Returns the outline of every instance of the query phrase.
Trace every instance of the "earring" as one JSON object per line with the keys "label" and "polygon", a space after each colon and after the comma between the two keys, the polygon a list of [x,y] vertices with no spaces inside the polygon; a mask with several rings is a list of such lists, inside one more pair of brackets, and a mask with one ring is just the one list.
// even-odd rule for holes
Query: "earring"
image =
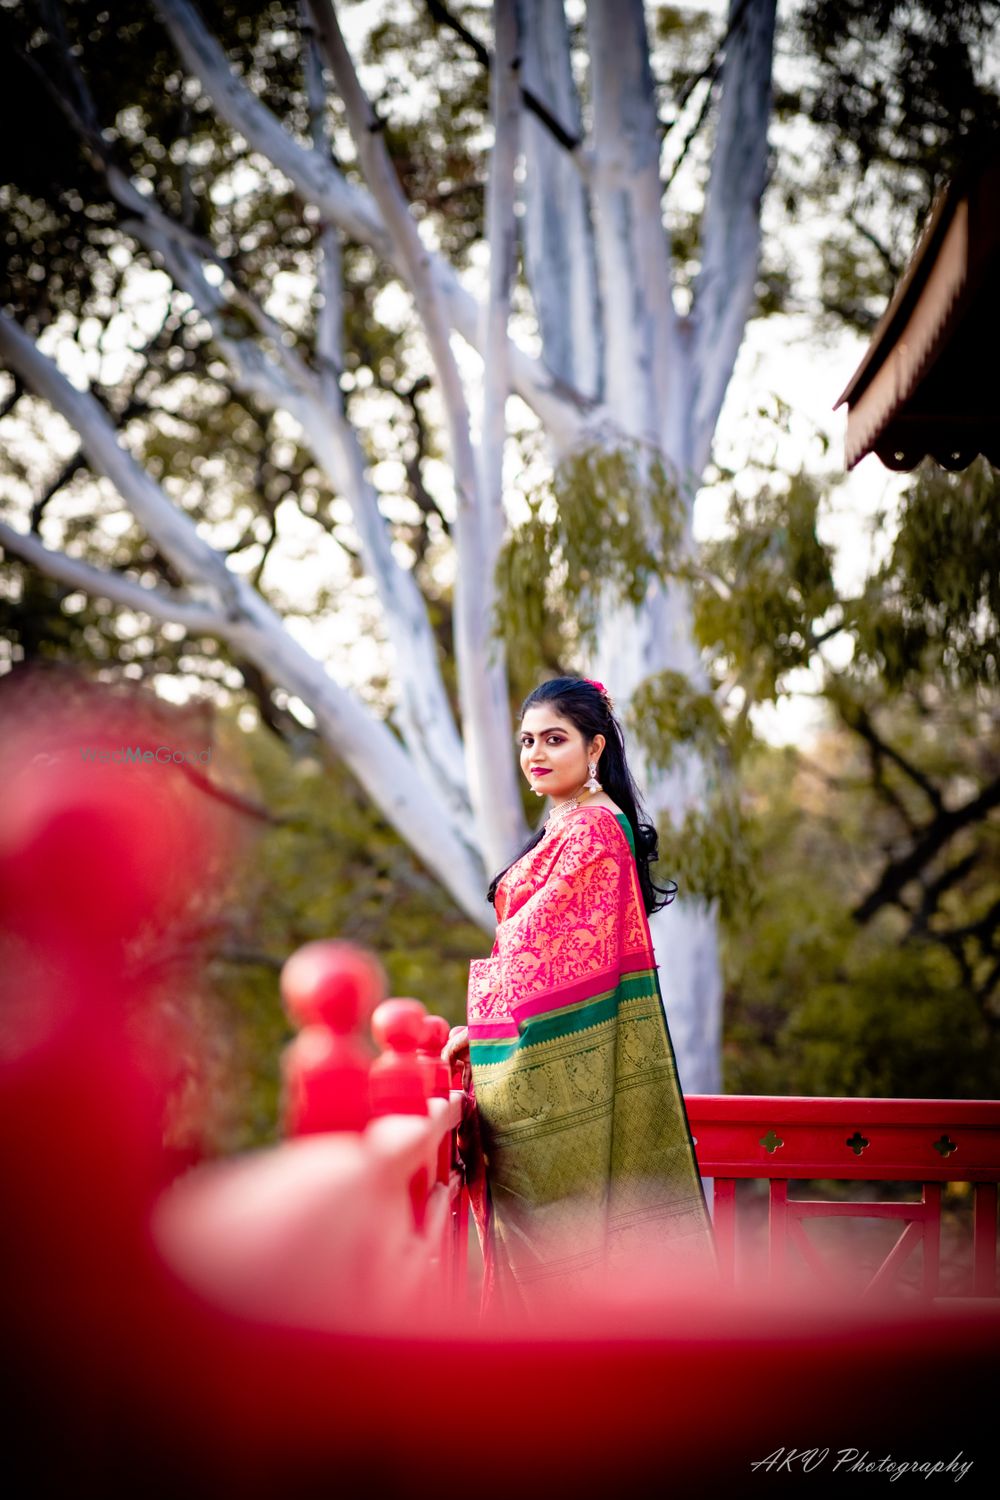
{"label": "earring", "polygon": [[596,762],[588,761],[589,778],[584,784],[585,789],[592,792],[596,792],[602,790],[602,786],[597,779],[596,772],[597,767]]}

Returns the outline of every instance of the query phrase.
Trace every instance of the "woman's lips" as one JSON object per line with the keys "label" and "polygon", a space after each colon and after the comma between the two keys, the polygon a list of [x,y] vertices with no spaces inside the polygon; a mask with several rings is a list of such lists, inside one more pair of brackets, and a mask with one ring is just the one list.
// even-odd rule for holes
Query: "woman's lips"
{"label": "woman's lips", "polygon": [[534,768],[531,774],[534,776],[543,776],[550,773],[548,769],[538,768]]}

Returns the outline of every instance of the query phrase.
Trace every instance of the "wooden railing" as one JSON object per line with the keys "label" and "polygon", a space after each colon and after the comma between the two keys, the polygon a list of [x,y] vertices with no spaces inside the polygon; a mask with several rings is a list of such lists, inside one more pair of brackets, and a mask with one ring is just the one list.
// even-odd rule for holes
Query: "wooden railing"
{"label": "wooden railing", "polygon": [[[721,1273],[730,1284],[739,1280],[741,1240],[735,1188],[739,1180],[757,1179],[769,1183],[766,1273],[774,1284],[786,1278],[794,1249],[823,1283],[837,1288],[843,1281],[805,1229],[805,1220],[831,1217],[897,1220],[904,1227],[863,1290],[868,1294],[885,1289],[918,1245],[922,1248],[921,1293],[928,1298],[939,1296],[942,1184],[971,1183],[974,1198],[969,1295],[997,1297],[997,1184],[1000,1179],[1000,1101],[747,1096],[687,1096],[686,1103],[702,1175],[714,1179],[714,1226]],[[921,1196],[914,1201],[807,1199],[789,1196],[792,1180],[915,1184]]]}
{"label": "wooden railing", "polygon": [[319,1327],[392,1326],[419,1310],[426,1321],[444,1317],[467,1301],[468,1203],[456,1147],[466,1097],[455,1088],[441,1055],[449,1025],[413,998],[384,998],[384,976],[374,956],[347,943],[322,940],[299,949],[284,966],[280,989],[289,1018],[300,1028],[283,1059],[285,1143],[242,1160],[217,1162],[188,1174],[164,1200],[156,1216],[157,1239],[163,1252],[191,1284],[240,1312],[265,1310],[279,1319],[308,1315]]}
{"label": "wooden railing", "polygon": [[[36,734],[0,743],[0,897],[14,942],[4,949],[5,1035],[0,1054],[0,1332],[16,1381],[5,1458],[57,1493],[145,1493],[152,1473],[169,1494],[236,1493],[262,1500],[372,1489],[395,1499],[445,1489],[456,1463],[485,1500],[512,1494],[739,1493],[756,1471],[854,1468],[883,1453],[956,1477],[991,1472],[992,1444],[969,1421],[995,1373],[1000,1303],[993,1295],[998,1106],[954,1102],[687,1099],[703,1172],[716,1178],[716,1215],[723,1260],[740,1276],[736,1180],[771,1181],[773,1266],[779,1284],[804,1206],[787,1196],[788,1183],[816,1176],[924,1183],[924,1200],[905,1209],[933,1255],[934,1191],[951,1179],[976,1183],[975,1288],[990,1301],[892,1312],[866,1301],[678,1295],[676,1287],[510,1331],[469,1317],[466,1198],[454,1151],[464,1100],[439,1060],[447,1025],[410,999],[388,999],[377,962],[342,945],[311,946],[288,961],[282,992],[299,1031],[285,1058],[286,1140],[264,1150],[189,1168],[162,1140],[170,1076],[162,979],[133,961],[157,921],[168,931],[189,911],[206,873],[233,863],[218,839],[207,861],[205,810],[187,783],[171,784],[173,815],[152,784],[109,767],[78,774],[78,743],[121,743],[86,727],[74,703],[63,758],[40,755]],[[172,981],[179,1014],[199,983],[195,957]]]}
{"label": "wooden railing", "polygon": [[[942,1185],[968,1183],[974,1198],[970,1269],[960,1292],[977,1297],[997,1297],[997,1184],[1000,1179],[1000,1102],[743,1096],[686,1096],[701,1174],[714,1182],[714,1227],[720,1269],[724,1284],[784,1286],[800,1262],[826,1288],[843,1292],[858,1268],[821,1250],[804,1226],[808,1219],[894,1220],[902,1229],[860,1291],[865,1296],[890,1289],[919,1245],[923,1258],[917,1293],[930,1300],[941,1295]],[[415,1000],[388,1000],[375,1007],[371,1030],[384,1053],[375,1063],[353,1051],[352,1035],[377,998],[364,956],[342,944],[315,944],[297,954],[286,967],[282,989],[290,1015],[305,1027],[289,1051],[286,1073],[289,1129],[293,1134],[363,1124],[366,1114],[433,1113],[414,1135],[382,1121],[371,1141],[380,1143],[370,1171],[393,1172],[398,1182],[409,1172],[412,1228],[429,1267],[437,1267],[438,1289],[465,1303],[468,1208],[456,1145],[464,1096],[453,1090],[437,1055],[447,1035],[446,1022],[428,1016]],[[920,1197],[899,1201],[791,1196],[790,1183],[821,1181],[915,1185]],[[749,1230],[737,1210],[737,1182],[756,1179],[768,1183],[767,1253],[752,1259]],[[345,1091],[355,1113],[343,1115]]]}

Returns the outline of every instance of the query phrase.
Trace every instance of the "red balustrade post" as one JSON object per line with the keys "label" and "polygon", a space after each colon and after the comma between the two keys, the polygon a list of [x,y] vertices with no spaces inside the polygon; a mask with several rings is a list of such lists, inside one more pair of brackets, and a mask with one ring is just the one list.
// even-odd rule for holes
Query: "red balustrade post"
{"label": "red balustrade post", "polygon": [[931,1298],[938,1296],[940,1286],[940,1276],[941,1204],[942,1188],[939,1182],[923,1183],[922,1200],[925,1210],[922,1220],[923,1292],[926,1297]]}
{"label": "red balustrade post", "polygon": [[973,1240],[973,1295],[980,1297],[994,1297],[997,1293],[996,1258],[997,1254],[997,1221],[998,1191],[996,1182],[980,1182],[975,1185]]}
{"label": "red balustrade post", "polygon": [[[418,1050],[425,1070],[425,1080],[429,1097],[449,1100],[451,1091],[450,1070],[442,1055],[450,1033],[449,1023],[442,1017],[437,1015],[427,1015],[425,1019],[420,1045]],[[437,1167],[437,1182],[444,1184],[448,1183],[451,1168],[452,1146],[452,1136],[449,1132],[442,1139],[439,1145]]]}
{"label": "red balustrade post", "polygon": [[389,1114],[426,1115],[428,1090],[425,1069],[418,1051],[423,1036],[427,1012],[421,1001],[410,998],[392,998],[382,1002],[374,1011],[371,1024],[372,1034],[382,1053],[373,1063],[370,1076],[370,1096],[372,1115],[379,1116]]}
{"label": "red balustrade post", "polygon": [[340,1130],[361,1131],[370,1117],[369,1076],[373,1056],[359,1032],[387,988],[383,971],[375,956],[346,942],[329,940],[306,944],[289,958],[281,973],[281,990],[287,1014],[302,1029],[286,1050],[283,1061],[285,1093],[284,1122],[286,1133],[294,1136]]}
{"label": "red balustrade post", "polygon": [[424,1063],[427,1080],[428,1097],[449,1098],[451,1085],[449,1068],[442,1055],[450,1034],[449,1024],[442,1016],[430,1014],[425,1016],[418,1051]]}
{"label": "red balustrade post", "polygon": [[735,1178],[719,1178],[714,1180],[714,1202],[713,1225],[719,1271],[723,1283],[730,1286],[735,1285],[736,1229]]}
{"label": "red balustrade post", "polygon": [[785,1277],[787,1269],[788,1227],[788,1182],[782,1179],[771,1179],[769,1187],[769,1275],[773,1285],[781,1284]]}
{"label": "red balustrade post", "polygon": [[[428,1112],[425,1068],[418,1053],[427,1013],[422,1003],[413,998],[394,998],[383,1001],[376,1009],[372,1018],[372,1033],[376,1043],[383,1050],[372,1066],[369,1083],[372,1114],[377,1117],[391,1114],[426,1116]],[[430,1183],[427,1168],[421,1168],[414,1176],[409,1187],[415,1227],[419,1230],[423,1225]]]}

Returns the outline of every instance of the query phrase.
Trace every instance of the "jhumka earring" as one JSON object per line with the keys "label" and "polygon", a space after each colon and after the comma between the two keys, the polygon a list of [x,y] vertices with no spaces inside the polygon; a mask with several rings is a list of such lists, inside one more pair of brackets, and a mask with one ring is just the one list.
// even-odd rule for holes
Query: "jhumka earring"
{"label": "jhumka earring", "polygon": [[602,790],[602,786],[597,779],[596,772],[597,769],[596,762],[588,761],[589,778],[584,784],[584,788],[591,792],[596,792]]}

